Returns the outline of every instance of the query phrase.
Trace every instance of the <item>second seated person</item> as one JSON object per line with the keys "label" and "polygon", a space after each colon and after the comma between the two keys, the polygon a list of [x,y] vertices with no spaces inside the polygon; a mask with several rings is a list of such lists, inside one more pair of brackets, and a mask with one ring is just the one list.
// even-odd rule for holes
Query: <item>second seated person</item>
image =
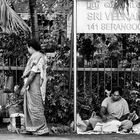
{"label": "second seated person", "polygon": [[94,130],[95,126],[96,126],[97,122],[106,122],[110,120],[118,120],[122,123],[121,124],[120,128],[124,130],[125,131],[126,131],[132,128],[133,123],[131,123],[133,122],[127,119],[129,114],[130,114],[129,107],[127,101],[123,98],[122,97],[122,89],[119,87],[115,87],[112,89],[111,96],[112,97],[108,97],[104,99],[101,105],[100,116],[94,116],[94,117],[89,119],[89,123],[93,130]]}

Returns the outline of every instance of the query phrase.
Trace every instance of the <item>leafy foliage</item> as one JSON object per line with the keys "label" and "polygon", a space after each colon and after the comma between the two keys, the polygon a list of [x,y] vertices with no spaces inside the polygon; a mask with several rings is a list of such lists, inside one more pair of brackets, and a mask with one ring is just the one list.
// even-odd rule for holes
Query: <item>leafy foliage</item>
{"label": "leafy foliage", "polygon": [[[91,114],[92,111],[96,111],[98,114],[102,100],[107,96],[105,91],[106,89],[110,91],[111,90],[113,86],[121,86],[124,92],[124,94],[125,100],[126,98],[129,103],[131,112],[133,110],[134,110],[139,107],[139,103],[133,101],[130,95],[131,89],[135,89],[139,91],[140,86],[139,81],[140,83],[139,70],[139,58],[139,51],[140,51],[139,47],[140,39],[139,34],[78,34],[77,39],[78,45],[77,43],[79,53],[81,59],[78,59],[78,65],[81,67],[97,68],[97,71],[79,72],[78,75],[78,99],[80,110],[82,110],[82,114],[82,115],[87,118],[91,115],[85,115],[87,114]],[[106,71],[98,71],[98,68],[110,68],[110,71],[103,69]],[[123,68],[130,68],[133,70],[131,71],[119,71]],[[112,68],[118,68],[118,71],[112,71]],[[86,113],[83,111],[84,110],[86,110]],[[136,113],[140,114],[138,111]],[[88,46],[89,48],[86,47]],[[80,64],[83,63],[82,65]]]}
{"label": "leafy foliage", "polygon": [[[45,11],[46,15],[46,19],[47,19],[50,21],[47,21],[51,24],[49,27],[43,27],[46,31],[40,32],[41,36],[42,36],[40,40],[41,40],[41,42],[45,44],[45,48],[47,52],[48,50],[48,48],[52,50],[56,50],[60,51],[62,47],[62,49],[66,47],[67,50],[67,47],[67,29],[67,18],[71,12],[72,8],[72,4],[71,0],[61,0],[58,2],[56,2],[56,4],[55,8],[51,7],[48,6],[47,10]],[[49,17],[51,17],[51,19],[49,20]],[[51,23],[52,21],[52,25]]]}
{"label": "leafy foliage", "polygon": [[53,75],[48,81],[47,84],[47,89],[45,109],[46,118],[48,122],[59,123],[68,124],[71,119],[72,121],[73,117],[73,96],[68,94],[68,80],[67,76],[62,73],[58,73],[56,72],[50,71],[50,75],[54,74]]}
{"label": "leafy foliage", "polygon": [[[140,38],[139,34],[89,34],[91,35],[83,34],[79,34],[77,40],[78,38],[78,50],[80,54],[83,58],[89,62],[89,61],[93,61],[92,66],[93,67],[97,66],[97,62],[101,67],[111,67],[110,59],[111,61],[112,59],[112,66],[113,68],[118,67],[130,67],[130,63],[132,62],[139,63],[139,57],[140,51],[139,47],[140,43]],[[125,60],[126,64],[124,65],[123,66]]]}
{"label": "leafy foliage", "polygon": [[[135,68],[133,67],[139,68],[140,38],[139,34],[77,34],[77,46],[79,54],[81,59],[78,60],[78,66],[84,67],[87,60],[88,67],[113,68]],[[132,88],[139,89],[139,75],[137,71],[133,72],[133,76],[131,72],[116,72],[108,71],[102,72],[97,71],[93,72],[84,72],[78,73],[78,86],[77,88],[78,92],[77,99],[78,105],[77,103],[78,110],[84,119],[88,119],[93,111],[99,112],[101,102],[106,96],[105,89],[111,90],[112,86],[117,85],[121,85],[124,91],[124,97],[129,101],[130,105],[130,110],[133,110],[133,107],[137,108],[138,104],[133,105],[130,103],[134,103],[129,95]],[[71,42],[67,40],[66,33],[66,14],[71,13],[72,7],[72,0],[60,0],[56,8],[54,9],[47,2],[42,0],[41,1],[37,0],[38,4],[42,2],[43,10],[48,14],[54,14],[53,25],[45,32],[40,31],[40,41],[45,44],[45,49],[49,48],[53,48],[56,54],[53,60],[49,60],[49,64],[47,65],[54,66],[69,66],[69,61]],[[68,124],[73,118],[73,95],[70,95],[68,91],[68,84],[69,80],[67,72],[62,73],[53,71],[53,66],[48,69],[48,76],[46,100],[45,111],[46,118],[48,122]],[[11,35],[10,39],[6,39],[10,36],[6,36],[1,40],[7,44],[3,47],[3,51],[5,51],[5,58],[13,57],[11,58],[17,57],[20,59],[25,56],[25,52],[20,50],[25,48],[19,48],[16,46],[22,46],[25,38],[25,36],[19,36]],[[14,53],[18,48],[22,53],[20,56],[19,50],[14,54],[9,50],[15,48]],[[7,50],[4,50],[5,46],[7,46]],[[12,38],[12,41],[9,40]]]}
{"label": "leafy foliage", "polygon": [[2,58],[4,58],[5,64],[6,65],[16,65],[21,66],[25,65],[26,60],[27,58],[26,53],[27,55],[27,50],[25,46],[28,36],[24,34],[21,33],[18,37],[16,34],[3,34],[0,38],[0,44],[1,48]]}

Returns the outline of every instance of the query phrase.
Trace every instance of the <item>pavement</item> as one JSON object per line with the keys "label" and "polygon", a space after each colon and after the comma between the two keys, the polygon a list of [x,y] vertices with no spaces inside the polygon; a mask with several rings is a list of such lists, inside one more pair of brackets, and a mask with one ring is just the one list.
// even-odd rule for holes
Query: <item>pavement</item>
{"label": "pavement", "polygon": [[75,134],[71,135],[57,135],[41,136],[32,136],[23,134],[19,134],[19,135],[15,133],[12,134],[10,133],[5,134],[7,133],[3,134],[0,134],[0,140],[138,140],[140,139],[140,135],[129,134],[123,135],[125,134],[103,134],[87,135],[79,135]]}
{"label": "pavement", "polygon": [[79,134],[62,134],[64,135],[56,134],[51,134],[47,136],[36,136],[24,134],[20,134],[9,132],[5,126],[4,127],[0,127],[0,140],[139,140],[140,138],[140,133],[139,135],[137,134],[118,134],[114,133],[110,134],[94,134],[88,135],[90,134],[85,135]]}

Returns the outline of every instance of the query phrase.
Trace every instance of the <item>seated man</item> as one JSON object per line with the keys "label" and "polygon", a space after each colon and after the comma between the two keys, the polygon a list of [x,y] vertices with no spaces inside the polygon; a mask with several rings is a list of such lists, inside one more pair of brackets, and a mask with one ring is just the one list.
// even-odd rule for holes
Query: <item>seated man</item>
{"label": "seated man", "polygon": [[108,97],[104,99],[101,105],[100,116],[94,116],[94,117],[89,119],[89,123],[93,129],[93,131],[97,123],[98,122],[106,122],[110,120],[119,120],[121,122],[121,126],[120,129],[128,130],[128,129],[132,128],[133,123],[131,123],[133,122],[127,119],[130,112],[129,111],[128,103],[127,103],[125,99],[121,97],[122,95],[122,89],[119,87],[114,87],[111,93],[111,97]]}

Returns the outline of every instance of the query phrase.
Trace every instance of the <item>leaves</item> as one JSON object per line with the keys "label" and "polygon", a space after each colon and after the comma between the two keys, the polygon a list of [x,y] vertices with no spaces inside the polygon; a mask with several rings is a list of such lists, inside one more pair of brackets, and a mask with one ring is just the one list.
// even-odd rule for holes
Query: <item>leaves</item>
{"label": "leaves", "polygon": [[0,26],[2,30],[2,32],[9,33],[14,33],[19,34],[19,29],[25,32],[30,32],[30,28],[28,26],[16,13],[7,3],[6,0],[1,0],[0,3],[0,19],[1,23]]}
{"label": "leaves", "polygon": [[46,98],[46,102],[45,109],[46,119],[50,122],[61,123],[66,124],[74,117],[69,117],[72,113],[73,115],[73,98],[68,92],[68,80],[66,76],[66,75],[57,72],[49,71],[51,72],[47,74],[50,76],[50,74],[53,78],[48,80],[47,85],[46,93],[47,91]]}
{"label": "leaves", "polygon": [[25,46],[24,46],[26,43],[28,36],[27,37],[24,33],[20,33],[20,35],[18,36],[15,34],[3,34],[0,38],[0,44],[1,42],[0,46],[1,46],[0,48],[2,52],[2,56],[1,57],[5,59],[5,65],[9,65],[9,61],[10,59],[11,65],[17,65],[21,66],[25,65],[25,62],[22,60],[25,60],[26,62],[27,57],[26,55],[27,51]]}
{"label": "leaves", "polygon": [[129,0],[115,0],[114,5],[114,9],[122,12],[126,7],[127,11],[128,13],[129,11],[128,10],[129,4]]}
{"label": "leaves", "polygon": [[[120,68],[123,61],[127,62],[128,64],[135,61],[137,63],[136,65],[139,65],[139,59],[140,49],[139,47],[140,43],[140,39],[139,34],[89,34],[91,35],[85,34],[79,34],[77,37],[77,45],[78,51],[80,55],[80,58],[78,62],[78,63],[80,67],[83,60],[83,59],[89,62],[92,62],[91,67],[97,67],[99,64],[99,67],[109,67],[118,68],[118,65]],[[110,61],[110,60],[112,60],[111,64]],[[126,64],[125,64],[125,65],[129,66]],[[133,66],[135,66],[134,65],[130,65]]]}

